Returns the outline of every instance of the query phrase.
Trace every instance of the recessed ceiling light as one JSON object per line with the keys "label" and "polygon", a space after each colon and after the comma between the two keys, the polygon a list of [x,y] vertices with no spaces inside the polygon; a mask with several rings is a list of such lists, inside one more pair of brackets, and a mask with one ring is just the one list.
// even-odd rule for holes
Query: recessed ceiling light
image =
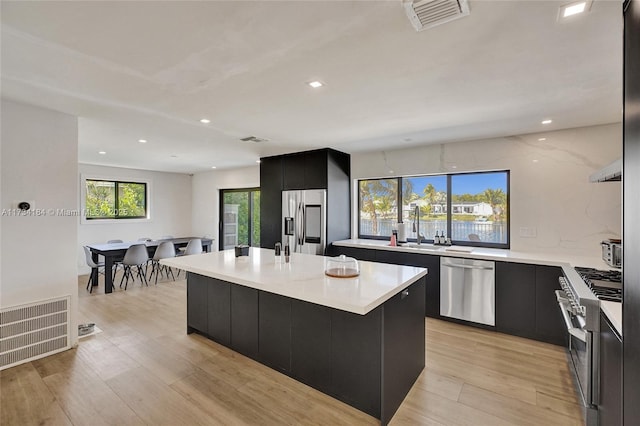
{"label": "recessed ceiling light", "polygon": [[565,18],[582,13],[588,10],[588,1],[580,1],[565,5],[560,7],[560,17]]}
{"label": "recessed ceiling light", "polygon": [[101,155],[105,155],[107,153],[104,151],[99,151],[98,153]]}
{"label": "recessed ceiling light", "polygon": [[546,119],[541,122],[541,123],[546,125],[547,124],[553,123],[552,122],[552,120],[550,119]]}
{"label": "recessed ceiling light", "polygon": [[257,162],[255,163],[261,163],[261,160],[259,159],[255,161]]}
{"label": "recessed ceiling light", "polygon": [[457,169],[457,167],[458,166],[454,165],[450,167],[452,167],[452,169]]}
{"label": "recessed ceiling light", "polygon": [[538,141],[546,141],[546,138],[539,138]]}
{"label": "recessed ceiling light", "polygon": [[204,124],[206,124],[210,123],[210,120],[205,118],[201,118],[203,119],[200,119],[200,122]]}
{"label": "recessed ceiling light", "polygon": [[324,84],[322,82],[318,81],[312,81],[307,84],[313,88],[318,88],[323,86]]}
{"label": "recessed ceiling light", "polygon": [[215,169],[218,167],[214,166],[211,166],[211,169]]}
{"label": "recessed ceiling light", "polygon": [[536,163],[540,160],[536,159],[531,160],[535,163]]}
{"label": "recessed ceiling light", "polygon": [[172,155],[169,157],[173,158],[177,158],[179,156],[175,155]]}
{"label": "recessed ceiling light", "polygon": [[147,140],[145,139],[139,139],[138,142],[141,143],[147,143]]}

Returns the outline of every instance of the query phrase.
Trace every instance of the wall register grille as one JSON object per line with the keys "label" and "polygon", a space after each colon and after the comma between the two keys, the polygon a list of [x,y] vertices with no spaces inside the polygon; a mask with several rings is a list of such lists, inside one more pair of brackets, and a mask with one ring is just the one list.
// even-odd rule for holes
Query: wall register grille
{"label": "wall register grille", "polygon": [[70,348],[70,336],[69,311],[70,297],[52,299],[19,306],[0,309],[0,370],[4,369],[59,352]]}

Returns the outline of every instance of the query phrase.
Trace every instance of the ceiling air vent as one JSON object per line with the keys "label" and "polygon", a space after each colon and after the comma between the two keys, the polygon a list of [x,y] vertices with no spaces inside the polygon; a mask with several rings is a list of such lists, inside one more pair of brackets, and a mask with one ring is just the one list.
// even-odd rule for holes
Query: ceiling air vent
{"label": "ceiling air vent", "polygon": [[269,140],[267,139],[261,138],[254,136],[249,136],[247,137],[239,139],[242,141],[249,142],[253,142],[257,143],[262,142],[266,142]]}
{"label": "ceiling air vent", "polygon": [[417,31],[421,31],[447,22],[461,18],[469,14],[468,0],[403,0],[403,5],[408,16],[412,24]]}

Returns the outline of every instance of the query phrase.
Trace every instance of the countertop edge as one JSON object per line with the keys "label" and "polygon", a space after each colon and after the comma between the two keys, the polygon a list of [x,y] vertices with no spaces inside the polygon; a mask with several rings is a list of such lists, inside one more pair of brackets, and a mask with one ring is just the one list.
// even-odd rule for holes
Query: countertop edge
{"label": "countertop edge", "polygon": [[622,330],[622,303],[605,301],[601,301],[601,310],[606,316],[609,320],[617,332],[619,336],[623,337]]}

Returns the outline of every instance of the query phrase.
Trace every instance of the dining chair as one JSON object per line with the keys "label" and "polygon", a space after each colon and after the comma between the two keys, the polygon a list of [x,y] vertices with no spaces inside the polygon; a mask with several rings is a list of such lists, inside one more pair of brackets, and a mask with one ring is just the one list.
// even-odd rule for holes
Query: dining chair
{"label": "dining chair", "polygon": [[[190,255],[201,254],[203,251],[202,244],[202,240],[199,238],[194,238],[190,240],[189,241],[186,247],[183,252],[178,255],[180,256],[186,256]],[[178,277],[180,274],[180,270],[178,270]]]}
{"label": "dining chair", "polygon": [[175,247],[173,243],[169,241],[165,241],[158,246],[152,259],[152,271],[149,279],[152,278],[154,273],[156,274],[155,283],[156,285],[158,280],[158,275],[164,270],[165,275],[168,279],[170,273],[175,282],[175,277],[171,268],[167,266],[162,265],[158,262],[162,259],[175,257],[176,255]]}
{"label": "dining chair", "polygon": [[132,269],[136,268],[138,277],[148,286],[148,283],[146,277],[146,266],[149,259],[147,248],[145,244],[136,244],[129,247],[126,252],[122,262],[124,266],[124,274],[121,279],[120,286],[121,287],[124,280],[126,277],[125,286],[126,291],[129,279],[130,278],[135,282],[135,278]]}
{"label": "dining chair", "polygon": [[[104,275],[104,270],[105,262],[94,262],[92,256],[90,249],[86,246],[83,246],[84,251],[87,265],[91,268],[91,272],[89,275],[89,279],[87,285],[87,289],[91,294],[94,283],[96,285],[99,283],[93,281],[94,275],[92,270],[97,269],[98,273]],[[96,275],[96,280],[98,279],[99,275]],[[103,268],[102,272],[99,268]]]}
{"label": "dining chair", "polygon": [[[121,261],[114,261],[112,273],[112,281],[115,276],[119,267],[123,266],[122,265]],[[107,244],[114,244],[123,243],[123,240],[119,239],[118,239],[107,240]]]}

